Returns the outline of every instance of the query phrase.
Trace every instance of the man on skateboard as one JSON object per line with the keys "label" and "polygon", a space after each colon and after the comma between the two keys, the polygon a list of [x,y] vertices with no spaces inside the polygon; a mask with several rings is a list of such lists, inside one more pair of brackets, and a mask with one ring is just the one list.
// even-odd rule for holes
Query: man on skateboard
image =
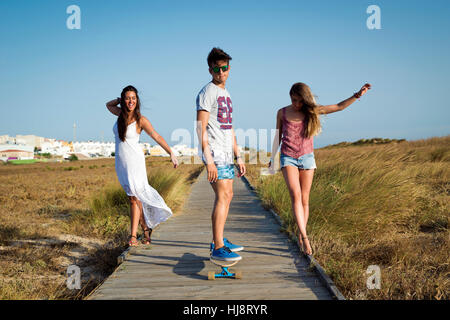
{"label": "man on skateboard", "polygon": [[220,48],[213,48],[209,54],[207,60],[212,80],[202,88],[196,99],[197,119],[197,132],[200,143],[202,158],[207,170],[208,179],[215,194],[214,208],[212,214],[212,225],[213,241],[210,245],[211,259],[221,261],[239,261],[242,257],[235,252],[243,250],[242,246],[233,244],[227,239],[223,235],[230,204],[233,196],[233,189],[234,167],[233,154],[237,161],[239,172],[238,177],[243,176],[246,171],[244,163],[240,155],[232,125],[232,116],[233,106],[230,95],[225,87],[230,69],[229,63],[232,58]]}

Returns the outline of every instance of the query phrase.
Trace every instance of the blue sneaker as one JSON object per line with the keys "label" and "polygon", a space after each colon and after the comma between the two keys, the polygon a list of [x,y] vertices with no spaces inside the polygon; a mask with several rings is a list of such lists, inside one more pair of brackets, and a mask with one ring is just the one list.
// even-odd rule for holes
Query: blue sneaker
{"label": "blue sneaker", "polygon": [[242,259],[243,258],[239,255],[231,251],[228,247],[224,246],[216,250],[217,249],[212,250],[211,257],[211,259],[225,261],[238,261]]}
{"label": "blue sneaker", "polygon": [[[244,247],[242,246],[237,245],[233,244],[226,238],[224,238],[223,241],[224,241],[224,245],[229,248],[232,252],[236,252],[244,250]],[[210,251],[214,250],[214,243],[210,243]]]}

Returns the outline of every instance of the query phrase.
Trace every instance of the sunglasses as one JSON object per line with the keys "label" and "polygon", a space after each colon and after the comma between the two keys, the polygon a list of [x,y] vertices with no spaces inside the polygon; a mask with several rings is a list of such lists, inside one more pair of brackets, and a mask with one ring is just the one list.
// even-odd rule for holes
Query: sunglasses
{"label": "sunglasses", "polygon": [[223,73],[224,72],[228,71],[229,67],[229,65],[225,65],[227,66],[217,67],[213,67],[212,69],[214,73],[219,73],[219,72],[221,68]]}

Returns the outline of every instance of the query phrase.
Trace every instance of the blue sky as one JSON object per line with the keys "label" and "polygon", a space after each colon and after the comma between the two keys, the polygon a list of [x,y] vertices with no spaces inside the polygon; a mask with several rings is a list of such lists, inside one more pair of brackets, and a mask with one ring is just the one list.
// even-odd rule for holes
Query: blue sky
{"label": "blue sky", "polygon": [[[122,88],[130,84],[138,88],[143,105],[142,112],[170,145],[177,143],[169,138],[176,128],[185,128],[193,133],[196,95],[210,79],[205,58],[212,47],[221,47],[233,57],[227,86],[233,101],[233,125],[235,129],[274,129],[276,111],[290,103],[288,92],[294,82],[306,82],[323,105],[337,103],[349,97],[367,81],[374,87],[363,98],[344,111],[322,117],[323,131],[315,140],[315,147],[372,137],[417,139],[450,134],[450,113],[446,95],[450,88],[450,2],[445,0],[423,1],[273,1],[91,1],[47,1],[1,0],[0,5],[0,38],[2,46],[0,53],[0,109],[0,135],[32,134],[71,141],[73,136],[73,123],[77,123],[77,141],[98,140],[113,141],[112,127],[116,118],[105,108],[105,102],[120,95]],[[81,8],[81,30],[68,30],[66,8],[73,3]],[[366,25],[368,6],[375,4],[381,8],[381,30],[369,30]],[[154,142],[144,134],[141,141]]]}

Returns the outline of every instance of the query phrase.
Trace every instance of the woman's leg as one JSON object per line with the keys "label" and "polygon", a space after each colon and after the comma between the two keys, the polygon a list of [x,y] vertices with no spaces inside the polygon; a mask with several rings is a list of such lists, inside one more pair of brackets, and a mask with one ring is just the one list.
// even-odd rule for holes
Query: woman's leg
{"label": "woman's leg", "polygon": [[136,241],[137,231],[140,218],[140,210],[137,198],[133,196],[129,196],[130,204],[130,210],[131,230],[131,236],[135,238],[133,239],[135,240],[131,239],[132,242]]}
{"label": "woman's leg", "polygon": [[142,201],[141,203],[138,199],[137,202],[139,209],[140,213],[139,220],[139,225],[141,226],[142,230],[145,230],[149,227],[146,224],[144,217],[143,210]]}
{"label": "woman's leg", "polygon": [[294,166],[286,166],[282,168],[283,175],[290,194],[292,208],[294,215],[299,231],[299,242],[301,237],[305,246],[305,250],[307,254],[311,254],[311,249],[307,238],[305,217],[302,202],[302,195],[300,182],[299,175],[300,177],[299,169]]}
{"label": "woman's leg", "polygon": [[141,201],[137,200],[140,212],[139,223],[143,231],[143,243],[146,244],[150,244],[151,242],[151,232],[152,232],[151,228],[148,227],[145,221],[143,210],[143,206]]}
{"label": "woman's leg", "polygon": [[[304,214],[305,228],[306,229],[307,224],[309,216],[309,199],[314,173],[314,169],[309,169],[307,170],[299,170],[299,178],[301,189],[303,210]],[[305,239],[304,243],[306,247],[306,254],[312,254],[312,249],[310,246],[309,239]]]}
{"label": "woman's leg", "polygon": [[310,192],[312,184],[315,169],[311,169],[309,170],[300,170],[299,174],[300,188],[301,186],[302,201],[305,219],[305,224],[306,226],[308,221],[309,215],[309,202]]}
{"label": "woman's leg", "polygon": [[143,213],[143,208],[142,204],[138,199],[137,201],[140,213],[139,220],[139,224],[144,231],[146,229],[146,225]]}

